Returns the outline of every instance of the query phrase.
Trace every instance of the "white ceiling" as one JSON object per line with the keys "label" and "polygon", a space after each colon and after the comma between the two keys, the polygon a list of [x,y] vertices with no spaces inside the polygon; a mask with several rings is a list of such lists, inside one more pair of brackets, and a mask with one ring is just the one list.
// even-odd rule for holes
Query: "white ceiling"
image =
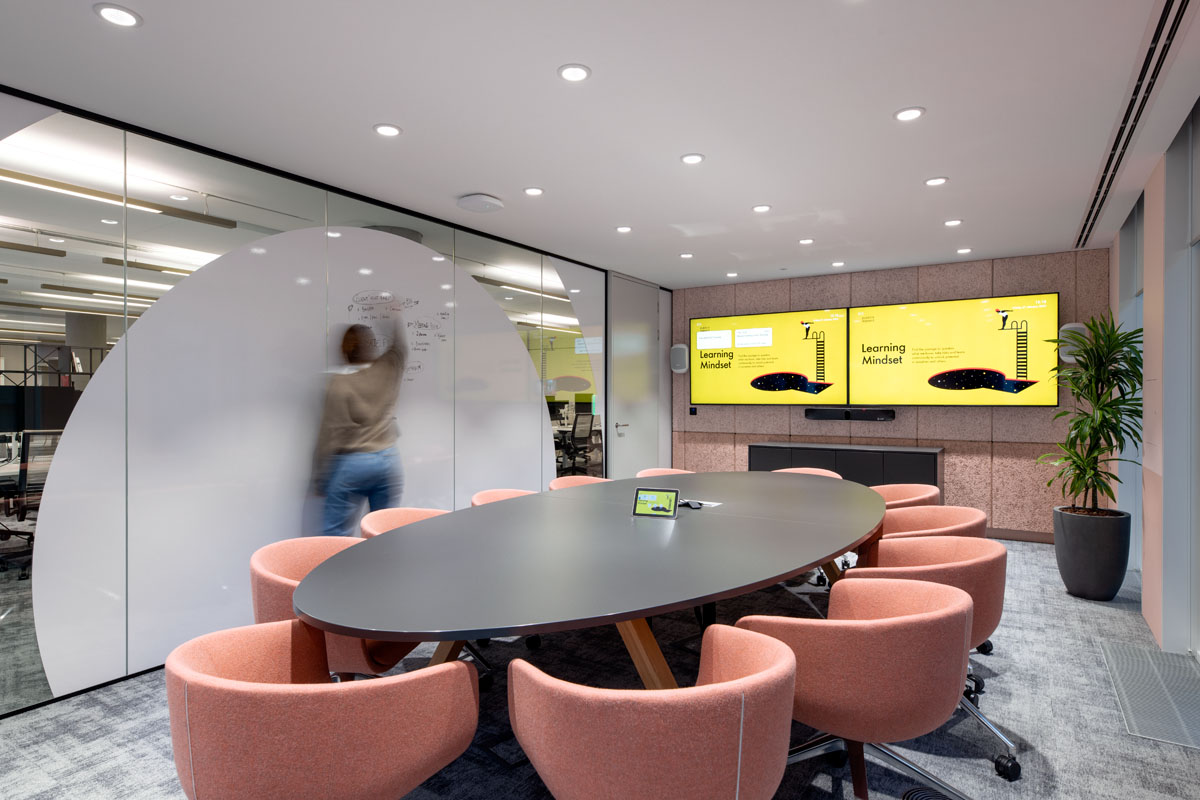
{"label": "white ceiling", "polygon": [[[724,282],[727,270],[752,280],[828,272],[838,259],[847,271],[1071,249],[1160,0],[844,0],[699,3],[674,0],[565,3],[560,0],[434,3],[207,0],[203,3],[126,0],[146,21],[136,29],[115,29],[93,14],[91,0],[0,1],[0,83],[595,265],[615,269],[674,288]],[[1156,100],[1145,124],[1184,116],[1195,97],[1186,82],[1171,94],[1169,109]],[[503,198],[506,209],[483,216],[456,208],[457,195],[483,191]],[[555,69],[571,61],[589,65],[594,75],[580,85],[562,82]],[[1107,213],[1088,246],[1107,246],[1125,211]],[[891,114],[913,104],[929,110],[915,123],[899,124]],[[406,131],[394,140],[377,137],[370,128],[391,121]],[[1200,47],[1182,30],[1176,44],[1190,58]],[[678,161],[688,151],[709,156],[696,168]],[[924,178],[949,175],[948,185],[931,190]],[[545,188],[541,198],[524,197],[526,185]],[[774,207],[762,216],[749,209],[760,202]],[[951,217],[965,220],[957,230],[941,225]]]}

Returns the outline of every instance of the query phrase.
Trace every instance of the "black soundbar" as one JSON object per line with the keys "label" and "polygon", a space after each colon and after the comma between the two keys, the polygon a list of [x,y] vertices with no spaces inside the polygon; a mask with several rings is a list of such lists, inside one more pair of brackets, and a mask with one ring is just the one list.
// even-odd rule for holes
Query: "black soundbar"
{"label": "black soundbar", "polygon": [[890,421],[895,419],[895,411],[891,409],[863,408],[806,408],[804,418],[814,420],[844,420],[867,421]]}

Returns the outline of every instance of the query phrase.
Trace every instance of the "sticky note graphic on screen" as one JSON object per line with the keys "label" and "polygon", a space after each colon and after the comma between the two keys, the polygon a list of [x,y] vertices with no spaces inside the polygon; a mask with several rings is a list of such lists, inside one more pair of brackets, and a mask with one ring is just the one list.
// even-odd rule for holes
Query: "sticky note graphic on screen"
{"label": "sticky note graphic on screen", "polygon": [[883,306],[850,308],[850,403],[869,405],[974,405],[1053,406],[1058,402],[1053,370],[1057,362],[1057,347],[1047,340],[1056,337],[1058,326],[1057,293]]}
{"label": "sticky note graphic on screen", "polygon": [[691,319],[691,404],[842,404],[847,402],[846,371],[846,330],[847,310],[843,308],[808,311]]}

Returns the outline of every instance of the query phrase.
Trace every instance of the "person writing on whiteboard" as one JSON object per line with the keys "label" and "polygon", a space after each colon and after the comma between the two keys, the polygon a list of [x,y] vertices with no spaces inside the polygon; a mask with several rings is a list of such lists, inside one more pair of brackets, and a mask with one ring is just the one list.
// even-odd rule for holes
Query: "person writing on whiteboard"
{"label": "person writing on whiteboard", "polygon": [[403,485],[403,476],[396,446],[399,434],[395,416],[395,408],[407,358],[407,350],[402,324],[398,318],[389,349],[374,358],[374,335],[369,327],[359,324],[350,326],[343,335],[340,349],[349,369],[330,377],[327,386],[315,457],[314,478],[318,494],[324,494],[323,535],[348,535],[363,498],[367,500],[371,511],[399,506]]}

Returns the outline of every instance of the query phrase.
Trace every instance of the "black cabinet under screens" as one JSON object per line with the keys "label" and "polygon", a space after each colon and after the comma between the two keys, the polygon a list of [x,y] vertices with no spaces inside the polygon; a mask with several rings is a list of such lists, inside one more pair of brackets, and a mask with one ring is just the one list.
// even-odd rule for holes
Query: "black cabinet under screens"
{"label": "black cabinet under screens", "polygon": [[943,489],[943,449],[936,447],[903,447],[876,445],[848,445],[762,442],[748,445],[749,469],[753,471],[764,471],[792,467],[813,467],[833,470],[846,479],[870,486],[887,483],[918,483],[935,485]]}

